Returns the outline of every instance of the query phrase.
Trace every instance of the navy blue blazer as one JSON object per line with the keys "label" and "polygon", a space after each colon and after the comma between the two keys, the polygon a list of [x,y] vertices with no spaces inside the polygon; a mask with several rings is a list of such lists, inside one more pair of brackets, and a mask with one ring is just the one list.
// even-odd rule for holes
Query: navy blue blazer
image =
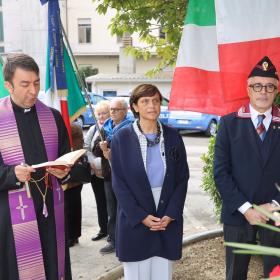
{"label": "navy blue blazer", "polygon": [[[112,184],[118,203],[116,234],[116,253],[119,259],[126,262],[139,261],[155,256],[158,256],[173,260],[181,259],[183,227],[183,211],[187,189],[187,185],[189,174],[184,144],[181,137],[175,129],[163,125],[163,134],[165,147],[166,167],[166,171],[159,204],[157,211],[154,201],[149,181],[147,176],[142,158],[139,141],[132,124],[120,130],[113,138],[111,147],[112,155]],[[161,218],[166,215],[174,219],[168,226],[165,231],[152,231],[141,222],[150,214]]]}
{"label": "navy blue blazer", "polygon": [[222,208],[221,219],[223,223],[231,225],[242,225],[248,223],[244,216],[237,209],[247,201],[258,205],[271,202],[273,200],[280,202],[280,195],[275,186],[275,182],[280,183],[280,169],[279,165],[280,155],[280,124],[272,121],[267,132],[264,142],[262,143],[250,118],[239,118],[235,112],[221,118],[220,124],[216,140],[214,160],[214,174],[215,182],[222,199]]}

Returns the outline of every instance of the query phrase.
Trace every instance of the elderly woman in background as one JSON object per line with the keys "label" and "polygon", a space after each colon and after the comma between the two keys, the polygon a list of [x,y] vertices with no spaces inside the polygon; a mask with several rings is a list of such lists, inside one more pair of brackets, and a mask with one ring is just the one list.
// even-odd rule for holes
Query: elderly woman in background
{"label": "elderly woman in background", "polygon": [[[107,229],[108,217],[107,210],[105,193],[104,188],[104,179],[102,175],[101,162],[101,158],[95,157],[92,152],[95,140],[96,140],[99,134],[97,127],[94,124],[88,131],[85,137],[84,148],[88,150],[87,154],[89,162],[91,166],[93,175],[92,174],[91,183],[92,187],[95,197],[97,208],[99,231],[96,235],[92,237],[92,241],[96,241],[106,237],[107,235]],[[109,101],[100,101],[95,107],[95,115],[98,121],[98,126],[102,127],[106,119],[110,118],[110,110]]]}
{"label": "elderly woman in background", "polygon": [[189,174],[184,144],[181,137],[176,130],[161,124],[158,120],[162,100],[162,96],[157,87],[149,84],[143,84],[135,88],[130,98],[130,106],[136,118],[135,122],[119,131],[113,138],[111,147],[112,159],[112,184],[118,203],[116,238],[116,252],[118,257],[124,264],[125,280],[167,280],[172,279],[172,261],[180,259],[182,252],[183,218],[183,211],[187,189]]}

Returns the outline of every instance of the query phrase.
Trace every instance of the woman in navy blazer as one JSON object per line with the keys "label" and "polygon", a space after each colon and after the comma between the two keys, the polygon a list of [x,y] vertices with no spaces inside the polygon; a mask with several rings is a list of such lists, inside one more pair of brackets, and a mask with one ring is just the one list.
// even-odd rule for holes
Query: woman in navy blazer
{"label": "woman in navy blazer", "polygon": [[160,113],[162,95],[154,85],[144,84],[135,88],[130,98],[130,106],[137,119],[134,123],[122,129],[112,139],[112,184],[118,203],[116,238],[116,253],[120,261],[124,262],[124,272],[126,280],[167,280],[172,279],[172,261],[180,259],[182,252],[183,218],[183,212],[189,176],[185,147],[181,137],[175,129],[163,125],[157,120]]}

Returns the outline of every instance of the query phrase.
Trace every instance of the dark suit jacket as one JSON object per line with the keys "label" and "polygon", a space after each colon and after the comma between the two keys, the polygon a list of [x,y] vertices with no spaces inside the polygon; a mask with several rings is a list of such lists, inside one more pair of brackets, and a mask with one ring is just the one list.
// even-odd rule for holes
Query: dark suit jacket
{"label": "dark suit jacket", "polygon": [[280,123],[272,121],[266,135],[264,142],[261,142],[252,122],[250,117],[244,118],[237,117],[237,113],[233,113],[221,118],[220,124],[215,146],[214,165],[214,176],[216,185],[221,195],[223,204],[221,218],[223,223],[231,225],[241,225],[247,223],[246,219],[237,209],[247,201],[257,205],[270,202],[273,200],[280,202],[280,195],[275,186],[276,182],[280,183],[280,168],[279,164],[280,156]]}
{"label": "dark suit jacket", "polygon": [[[121,261],[138,261],[146,259],[153,256],[158,256],[173,260],[181,259],[183,225],[183,211],[187,189],[187,183],[189,174],[184,145],[181,137],[178,132],[171,128],[163,126],[163,133],[165,148],[166,163],[167,167],[161,194],[158,210],[156,208],[148,178],[144,167],[138,138],[131,125],[120,130],[113,138],[111,147],[112,155],[112,180],[113,188],[117,198],[118,206],[116,236],[116,249],[117,255]],[[154,232],[142,224],[142,220],[150,214],[159,217],[168,216],[175,219],[168,226],[166,231]]]}

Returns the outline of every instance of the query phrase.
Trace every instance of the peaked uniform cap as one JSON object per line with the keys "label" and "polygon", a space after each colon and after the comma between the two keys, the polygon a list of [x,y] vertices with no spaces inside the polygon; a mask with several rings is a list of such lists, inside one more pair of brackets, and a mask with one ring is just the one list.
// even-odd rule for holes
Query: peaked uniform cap
{"label": "peaked uniform cap", "polygon": [[279,79],[277,71],[275,67],[271,61],[266,55],[264,58],[262,58],[252,70],[248,77],[248,78],[256,76],[263,77],[267,77],[274,78],[278,80],[280,80]]}

